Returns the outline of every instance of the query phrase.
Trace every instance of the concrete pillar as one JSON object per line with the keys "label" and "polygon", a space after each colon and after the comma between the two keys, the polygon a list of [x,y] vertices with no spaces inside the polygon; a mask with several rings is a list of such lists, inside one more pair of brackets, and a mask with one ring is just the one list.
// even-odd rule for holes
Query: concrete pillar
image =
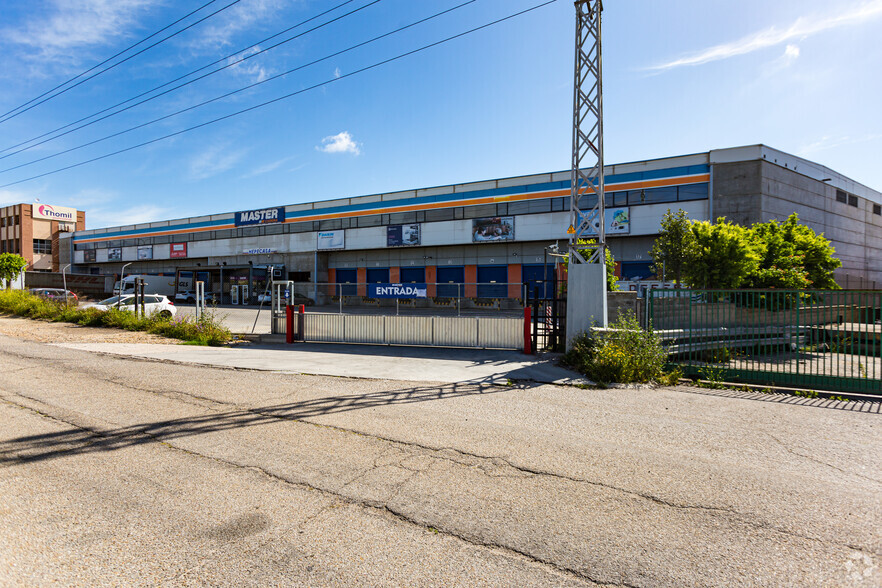
{"label": "concrete pillar", "polygon": [[357,283],[358,281],[357,292],[358,296],[367,297],[367,288],[366,284],[367,280],[365,267],[357,268]]}
{"label": "concrete pillar", "polygon": [[466,284],[464,288],[464,292],[463,296],[472,298],[477,297],[477,265],[465,265],[464,270],[464,280]]}
{"label": "concrete pillar", "polygon": [[508,264],[508,298],[520,298],[523,296],[522,277],[522,264]]}
{"label": "concrete pillar", "polygon": [[571,348],[571,342],[578,334],[589,331],[592,326],[607,327],[607,315],[606,268],[603,264],[571,264],[568,269],[567,308],[567,349]]}
{"label": "concrete pillar", "polygon": [[436,266],[432,265],[427,265],[425,268],[425,277],[427,284],[427,296],[431,298],[436,297],[436,283],[437,279]]}
{"label": "concrete pillar", "polygon": [[394,266],[396,267],[390,267],[389,272],[389,279],[390,283],[400,283],[400,267]]}

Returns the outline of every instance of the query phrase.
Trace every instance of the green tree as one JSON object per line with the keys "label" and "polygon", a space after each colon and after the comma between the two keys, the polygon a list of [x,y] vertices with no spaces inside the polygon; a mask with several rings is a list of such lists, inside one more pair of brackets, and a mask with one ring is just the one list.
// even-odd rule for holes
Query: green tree
{"label": "green tree", "polygon": [[[619,291],[618,279],[615,273],[615,259],[608,246],[605,249],[605,254],[607,281],[607,291]],[[592,245],[596,243],[596,241],[592,239],[578,239],[578,245]],[[568,271],[569,256],[563,258],[563,265]]]}
{"label": "green tree", "polygon": [[0,255],[0,279],[6,282],[7,289],[11,287],[11,281],[17,278],[27,265],[27,261],[19,255],[10,253],[4,253]]}
{"label": "green tree", "polygon": [[688,250],[684,273],[685,281],[694,288],[731,289],[741,287],[756,270],[758,266],[759,256],[752,246],[750,230],[726,221],[722,216],[715,224],[705,221],[691,223],[692,242]]}
{"label": "green tree", "polygon": [[800,223],[798,215],[794,213],[783,224],[773,219],[766,223],[757,223],[751,229],[751,239],[759,255],[759,261],[757,269],[747,285],[756,288],[821,289],[839,289],[833,277],[833,271],[841,265],[841,261],[834,257],[835,251],[823,234],[817,234],[810,228]]}
{"label": "green tree", "polygon": [[668,209],[662,219],[660,233],[649,253],[652,257],[654,262],[652,269],[657,277],[668,280],[673,279],[679,287],[682,283],[690,250],[694,243],[694,239],[690,226],[692,222],[685,211],[680,209],[675,213]]}

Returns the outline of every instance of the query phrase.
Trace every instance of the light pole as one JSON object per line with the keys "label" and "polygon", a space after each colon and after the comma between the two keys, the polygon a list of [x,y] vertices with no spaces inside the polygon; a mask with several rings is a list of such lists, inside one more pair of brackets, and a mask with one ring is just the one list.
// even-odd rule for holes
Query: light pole
{"label": "light pole", "polygon": [[[125,269],[134,262],[130,262],[125,264],[124,264],[122,268],[119,282],[120,286],[119,287],[118,296],[121,298],[124,289],[124,285],[123,283],[125,275]],[[119,306],[119,298],[116,305]]]}
{"label": "light pole", "polygon": [[66,285],[66,276],[65,272],[67,268],[69,268],[72,264],[68,264],[63,268],[62,269],[63,285],[65,294],[65,305],[67,305],[68,301],[68,291]]}

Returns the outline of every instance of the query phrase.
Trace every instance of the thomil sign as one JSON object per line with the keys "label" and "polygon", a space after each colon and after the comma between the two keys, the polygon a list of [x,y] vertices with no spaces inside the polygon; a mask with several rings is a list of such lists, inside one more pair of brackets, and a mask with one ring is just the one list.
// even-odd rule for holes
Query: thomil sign
{"label": "thomil sign", "polygon": [[77,213],[76,209],[39,203],[32,204],[32,218],[38,218],[66,222],[76,222],[77,218]]}

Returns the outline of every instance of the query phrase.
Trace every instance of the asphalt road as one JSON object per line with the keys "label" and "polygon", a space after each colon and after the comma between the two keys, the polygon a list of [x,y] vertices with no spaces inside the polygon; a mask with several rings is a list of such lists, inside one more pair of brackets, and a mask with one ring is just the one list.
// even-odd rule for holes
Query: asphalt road
{"label": "asphalt road", "polygon": [[190,366],[93,355],[86,352],[0,337],[0,585],[137,585],[556,586],[600,584],[634,586],[882,586],[882,417],[876,405],[798,399],[783,401],[752,395],[663,389],[588,390],[556,386],[499,386],[478,381],[446,384],[308,376]]}

